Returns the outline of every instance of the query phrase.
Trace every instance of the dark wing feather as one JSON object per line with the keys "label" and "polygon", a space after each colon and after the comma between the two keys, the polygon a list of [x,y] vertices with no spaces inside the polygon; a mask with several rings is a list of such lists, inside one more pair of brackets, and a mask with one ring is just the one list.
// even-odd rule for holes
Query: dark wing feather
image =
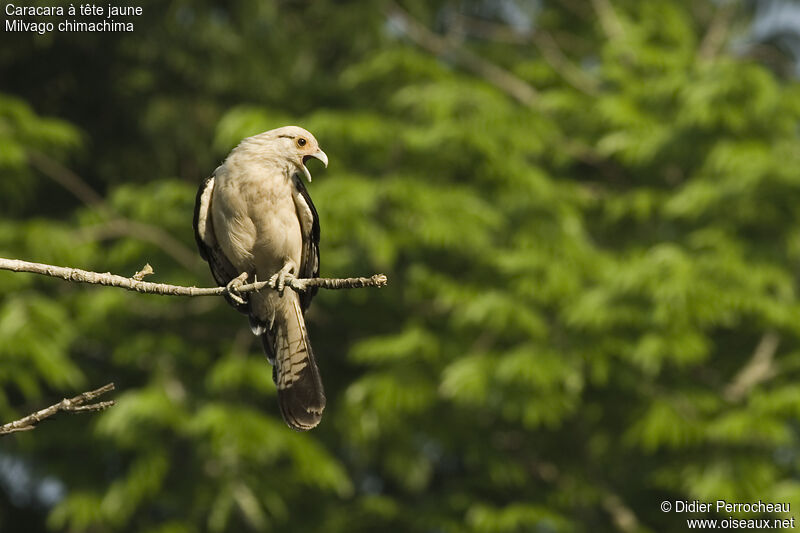
{"label": "dark wing feather", "polygon": [[[310,210],[312,218],[312,223],[310,235],[303,235],[303,250],[299,275],[303,278],[315,278],[319,277],[320,267],[320,256],[319,252],[320,230],[319,217],[311,198],[300,177],[296,176],[295,183],[300,194]],[[306,291],[300,295],[300,301],[303,312],[305,312],[309,306],[318,289],[315,287]]]}
{"label": "dark wing feather", "polygon": [[[239,274],[223,253],[217,242],[214,231],[210,208],[213,195],[214,174],[203,181],[198,190],[195,206],[193,224],[195,237],[201,257],[208,262],[212,274],[218,286],[225,286]],[[235,302],[226,296],[228,303],[242,313],[249,313],[249,305]]]}

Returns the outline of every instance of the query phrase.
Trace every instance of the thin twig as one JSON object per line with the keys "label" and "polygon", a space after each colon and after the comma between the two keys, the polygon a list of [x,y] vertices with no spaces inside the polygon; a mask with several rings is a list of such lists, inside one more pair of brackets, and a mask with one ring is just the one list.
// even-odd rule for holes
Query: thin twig
{"label": "thin twig", "polygon": [[454,12],[451,17],[456,21],[454,25],[458,31],[463,33],[468,36],[475,37],[492,42],[498,42],[517,45],[526,44],[530,41],[530,36],[528,31],[522,31],[513,29],[508,25],[495,22],[476,17]]}
{"label": "thin twig", "polygon": [[26,431],[34,429],[36,424],[60,411],[67,412],[74,412],[97,411],[105,409],[115,404],[113,400],[105,401],[84,405],[87,402],[91,401],[115,388],[114,383],[111,383],[92,391],[85,392],[79,395],[69,399],[65,399],[51,406],[31,414],[20,419],[0,426],[0,435],[9,434],[22,431]]}
{"label": "thin twig", "polygon": [[533,36],[533,41],[541,53],[544,59],[565,81],[576,89],[586,94],[594,96],[598,94],[598,82],[583,70],[571,62],[558,45],[553,36],[546,32],[542,31],[537,31]]}
{"label": "thin twig", "polygon": [[84,230],[88,234],[94,233],[99,236],[108,235],[123,235],[132,237],[155,245],[185,268],[195,268],[198,264],[197,256],[182,243],[166,231],[159,227],[129,219],[120,215],[95,191],[76,173],[44,154],[32,150],[28,154],[28,161],[30,165],[74,195],[79,200],[88,206],[96,209],[110,220],[102,224],[102,232],[98,227]]}
{"label": "thin twig", "polygon": [[397,4],[389,3],[388,14],[391,20],[397,23],[404,34],[419,46],[438,56],[443,56],[450,59],[483,78],[525,106],[531,106],[538,100],[538,94],[534,87],[512,73],[489,61],[461,46],[455,46],[446,39],[428,29],[425,25],[419,22]]}
{"label": "thin twig", "polygon": [[610,0],[591,0],[592,5],[596,13],[604,32],[609,39],[618,39],[624,36],[624,28]]}
{"label": "thin twig", "polygon": [[[536,107],[546,116],[550,110],[539,107],[538,93],[534,87],[512,73],[469,51],[466,47],[457,46],[430,30],[395,3],[390,3],[387,12],[389,20],[399,24],[404,34],[418,46],[434,55],[448,57],[482,78],[521,104],[527,107]],[[602,167],[606,161],[605,157],[599,154],[593,147],[578,140],[568,138],[557,130],[555,134],[562,138],[557,142],[574,158],[586,164],[596,167]]]}
{"label": "thin twig", "polygon": [[631,533],[639,531],[639,520],[632,510],[624,502],[618,495],[608,490],[602,501],[602,505],[611,516],[612,520],[618,531],[625,533]]}
{"label": "thin twig", "polygon": [[699,47],[698,54],[699,58],[703,60],[712,60],[719,52],[725,43],[730,23],[735,11],[735,5],[732,1],[731,3],[717,7]]}
{"label": "thin twig", "polygon": [[[134,276],[130,278],[109,273],[100,273],[74,268],[56,266],[13,259],[0,258],[0,270],[7,270],[17,272],[27,272],[54,277],[76,282],[118,287],[142,293],[177,296],[215,296],[228,293],[227,287],[202,288],[181,286],[141,281]],[[370,277],[344,278],[295,278],[287,275],[286,285],[298,291],[304,291],[310,288],[339,289],[386,286],[388,280],[384,274],[377,274]],[[262,281],[236,287],[236,293],[244,293],[258,290],[270,286],[270,281]]]}
{"label": "thin twig", "polygon": [[28,161],[30,165],[71,193],[79,200],[88,206],[95,207],[106,214],[110,214],[111,209],[106,203],[102,196],[95,191],[82,179],[74,172],[60,164],[45,154],[31,150],[28,153]]}
{"label": "thin twig", "polygon": [[539,27],[533,32],[519,32],[506,25],[461,14],[456,14],[458,26],[468,35],[495,42],[501,42],[517,44],[534,43],[539,50],[543,58],[555,72],[559,74],[565,81],[576,89],[590,95],[596,95],[598,91],[598,82],[584,70],[574,64],[564,53],[552,35]]}
{"label": "thin twig", "polygon": [[735,376],[725,389],[722,397],[731,402],[736,402],[741,400],[757,385],[775,375],[776,371],[774,367],[774,357],[780,342],[780,336],[775,331],[768,331],[762,336],[751,357],[745,365]]}
{"label": "thin twig", "polygon": [[[602,481],[594,481],[602,490],[604,496],[600,502],[602,506],[610,515],[617,530],[623,533],[633,533],[639,530],[640,521],[631,508],[624,502],[622,498]],[[543,461],[534,461],[529,465],[534,474],[545,482],[554,484],[561,488],[567,487],[570,482],[554,463]]]}

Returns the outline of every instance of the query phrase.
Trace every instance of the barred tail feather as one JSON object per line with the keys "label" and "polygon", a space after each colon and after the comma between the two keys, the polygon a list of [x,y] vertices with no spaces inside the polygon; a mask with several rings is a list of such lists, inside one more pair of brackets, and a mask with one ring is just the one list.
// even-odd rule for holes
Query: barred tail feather
{"label": "barred tail feather", "polygon": [[284,312],[277,315],[273,334],[266,333],[261,336],[268,356],[274,357],[275,364],[273,378],[277,387],[279,408],[286,423],[295,430],[307,430],[317,426],[320,421],[326,402],[322,382],[309,340],[297,294],[286,294],[291,300],[286,307]]}

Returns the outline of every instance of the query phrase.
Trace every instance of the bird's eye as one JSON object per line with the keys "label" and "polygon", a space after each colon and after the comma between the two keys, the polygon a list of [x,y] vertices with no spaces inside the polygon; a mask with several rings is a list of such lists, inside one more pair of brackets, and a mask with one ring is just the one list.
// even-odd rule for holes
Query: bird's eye
{"label": "bird's eye", "polygon": [[303,138],[299,138],[297,141],[298,146],[302,147],[306,145],[307,141]]}

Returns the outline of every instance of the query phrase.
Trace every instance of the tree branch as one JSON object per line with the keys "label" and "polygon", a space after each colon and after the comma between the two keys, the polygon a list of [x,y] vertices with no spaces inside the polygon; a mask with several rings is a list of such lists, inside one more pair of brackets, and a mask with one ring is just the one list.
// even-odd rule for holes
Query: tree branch
{"label": "tree branch", "polygon": [[44,154],[34,151],[28,151],[28,163],[47,177],[59,184],[87,206],[94,208],[109,219],[101,228],[87,228],[83,230],[88,234],[95,233],[101,237],[105,234],[113,236],[119,234],[132,237],[152,244],[158,247],[177,262],[186,268],[195,268],[198,263],[197,256],[181,242],[160,227],[132,220],[120,215],[93,189],[76,173]]}
{"label": "tree branch", "polygon": [[430,30],[398,5],[390,2],[388,9],[390,19],[397,23],[404,34],[416,44],[437,56],[445,56],[488,81],[525,106],[531,106],[538,100],[538,94],[534,87],[512,73],[487,60],[463,47],[454,46],[446,39]]}
{"label": "tree branch", "polygon": [[736,402],[741,400],[757,385],[774,376],[776,372],[774,365],[774,356],[780,342],[780,336],[775,331],[768,331],[762,337],[755,349],[753,354],[746,364],[735,376],[731,382],[724,388],[723,397],[730,402]]}
{"label": "tree branch", "polygon": [[[434,55],[447,57],[473,73],[479,76],[522,105],[529,108],[536,108],[544,114],[548,114],[548,110],[540,106],[539,94],[534,87],[519,77],[461,46],[457,46],[445,38],[433,32],[394,2],[390,2],[386,10],[389,21],[395,23],[408,38],[418,46]],[[568,138],[556,129],[556,134],[561,138],[558,144],[562,147],[574,158],[586,164],[596,167],[602,167],[606,159],[591,146],[580,141]],[[607,0],[596,0],[600,5],[613,10]],[[555,59],[552,48],[549,52],[551,59]]]}
{"label": "tree branch", "polygon": [[698,53],[699,58],[703,60],[711,60],[717,55],[724,45],[728,33],[728,29],[735,11],[735,5],[731,1],[728,5],[718,6],[709,24],[706,32],[699,46]]}
{"label": "tree branch", "polygon": [[591,0],[592,5],[599,20],[602,28],[608,38],[613,40],[623,37],[625,32],[624,28],[610,0]]}
{"label": "tree branch", "polygon": [[97,411],[105,409],[115,404],[113,400],[106,401],[85,405],[85,403],[91,401],[115,388],[114,383],[110,383],[93,391],[85,392],[79,395],[69,399],[64,399],[60,402],[15,421],[0,426],[0,435],[4,435],[22,431],[26,431],[34,429],[36,424],[60,411],[76,413],[76,412]]}
{"label": "tree branch", "polygon": [[519,33],[512,30],[509,26],[461,14],[456,14],[458,25],[467,35],[495,42],[501,42],[517,44],[525,44],[532,42],[539,50],[545,62],[569,84],[576,89],[589,95],[596,95],[598,91],[598,81],[570,61],[552,35],[540,28],[532,32]]}
{"label": "tree branch", "polygon": [[[75,282],[97,284],[122,288],[142,293],[177,296],[214,296],[226,294],[230,291],[225,287],[203,288],[181,286],[141,281],[144,276],[152,273],[152,268],[144,268],[130,278],[109,273],[100,273],[74,268],[56,266],[13,259],[0,258],[0,270],[7,270],[15,272],[27,272],[59,278]],[[304,291],[310,288],[342,289],[385,286],[388,281],[384,274],[376,274],[370,277],[344,278],[295,278],[287,275],[286,285],[297,291]],[[268,280],[234,286],[235,293],[243,293],[260,290],[265,287],[273,288]],[[246,279],[248,275],[244,272],[240,278]]]}
{"label": "tree branch", "polygon": [[553,37],[548,32],[538,31],[533,36],[533,41],[541,53],[544,59],[565,81],[576,89],[588,95],[595,96],[598,94],[598,82],[583,70],[572,63],[563,52]]}
{"label": "tree branch", "polygon": [[617,530],[623,533],[633,533],[639,530],[639,520],[630,507],[628,507],[618,495],[608,490],[602,501],[602,505],[610,515]]}

